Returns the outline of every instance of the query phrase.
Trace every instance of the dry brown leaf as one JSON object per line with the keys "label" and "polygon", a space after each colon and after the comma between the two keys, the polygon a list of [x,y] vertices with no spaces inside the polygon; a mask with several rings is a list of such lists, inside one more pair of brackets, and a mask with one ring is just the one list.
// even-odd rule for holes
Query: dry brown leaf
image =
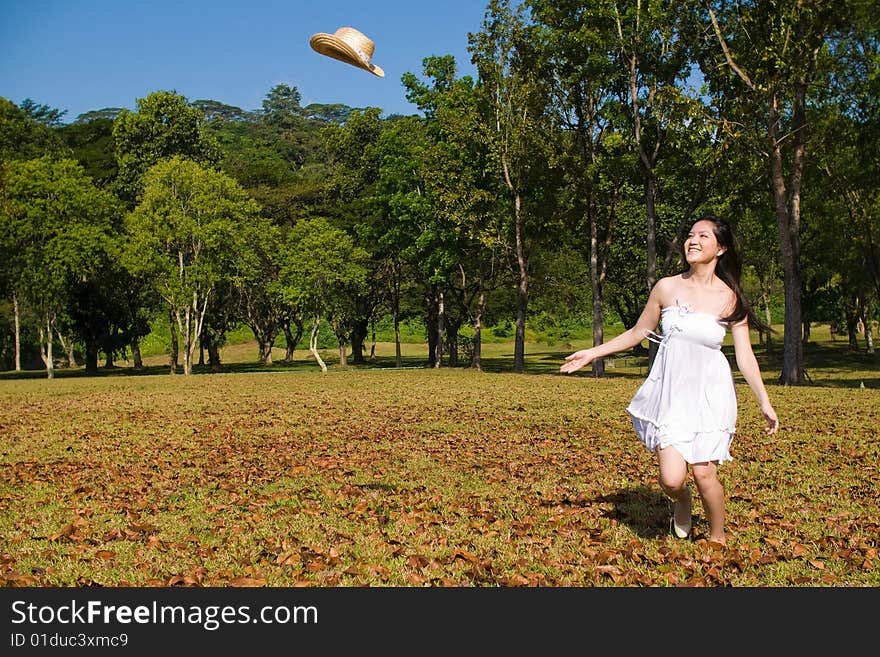
{"label": "dry brown leaf", "polygon": [[262,587],[266,585],[266,580],[262,578],[244,577],[238,577],[229,581],[229,586],[238,587]]}

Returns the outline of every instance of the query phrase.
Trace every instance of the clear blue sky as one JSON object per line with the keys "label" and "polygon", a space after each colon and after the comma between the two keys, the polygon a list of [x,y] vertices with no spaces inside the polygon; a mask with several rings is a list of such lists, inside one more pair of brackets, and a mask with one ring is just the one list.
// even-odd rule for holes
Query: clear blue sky
{"label": "clear blue sky", "polygon": [[[297,87],[303,103],[341,103],[354,107],[380,107],[385,114],[415,114],[418,109],[407,101],[400,77],[408,71],[421,76],[423,58],[433,55],[454,55],[461,75],[476,75],[467,50],[468,33],[480,31],[486,4],[483,0],[377,0],[373,2],[346,0],[137,0],[0,0],[0,95],[19,105],[25,98],[66,112],[62,121],[71,122],[81,113],[109,107],[134,108],[138,99],[158,90],[175,91],[190,100],[214,100],[248,110],[259,109],[267,92],[278,83]],[[316,32],[334,33],[341,26],[356,27],[376,43],[372,62],[385,70],[385,78],[314,52],[308,40]]]}

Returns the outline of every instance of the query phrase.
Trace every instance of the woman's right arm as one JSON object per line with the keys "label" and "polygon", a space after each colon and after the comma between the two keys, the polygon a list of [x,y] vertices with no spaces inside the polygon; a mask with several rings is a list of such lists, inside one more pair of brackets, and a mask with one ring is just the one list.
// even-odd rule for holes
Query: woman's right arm
{"label": "woman's right arm", "polygon": [[571,373],[583,367],[596,359],[633,348],[644,340],[648,334],[656,328],[659,322],[662,305],[660,301],[666,284],[662,278],[653,288],[636,324],[631,328],[609,341],[591,348],[580,350],[566,357],[566,362],[560,368],[560,372]]}

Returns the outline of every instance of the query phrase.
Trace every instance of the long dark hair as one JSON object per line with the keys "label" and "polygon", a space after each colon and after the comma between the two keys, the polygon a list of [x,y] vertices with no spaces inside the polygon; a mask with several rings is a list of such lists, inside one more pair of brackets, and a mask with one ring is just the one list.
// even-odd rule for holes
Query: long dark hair
{"label": "long dark hair", "polygon": [[[715,273],[734,293],[736,301],[732,312],[721,319],[732,324],[747,318],[750,325],[759,331],[772,331],[772,328],[766,325],[757,317],[752,308],[740,285],[741,271],[741,263],[737,245],[737,241],[732,228],[727,220],[713,215],[704,215],[690,223],[689,231],[698,221],[710,221],[713,225],[713,232],[720,247],[724,247],[724,251],[718,258]],[[684,246],[685,240],[681,240],[682,257],[686,260]]]}

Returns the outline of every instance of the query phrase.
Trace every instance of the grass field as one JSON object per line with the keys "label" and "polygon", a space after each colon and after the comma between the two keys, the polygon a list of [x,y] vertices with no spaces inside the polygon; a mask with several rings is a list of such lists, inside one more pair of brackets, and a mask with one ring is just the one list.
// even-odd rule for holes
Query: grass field
{"label": "grass field", "polygon": [[738,377],[739,427],[732,449],[734,461],[719,468],[728,503],[728,547],[706,543],[707,524],[696,497],[694,541],[676,541],[668,533],[669,507],[656,482],[656,462],[637,440],[623,409],[645,375],[643,360],[618,358],[605,379],[556,373],[564,355],[581,345],[529,345],[525,374],[511,374],[512,344],[486,345],[484,373],[462,368],[425,369],[423,346],[406,346],[406,369],[393,369],[393,346],[381,344],[371,365],[339,368],[331,350],[326,374],[301,351],[290,366],[256,367],[256,347],[246,343],[224,349],[225,373],[169,376],[164,356],[152,357],[139,377],[125,366],[93,376],[69,369],[50,382],[34,373],[6,373],[0,382],[0,582],[7,586],[546,586],[880,586],[880,489],[878,482],[880,407],[880,360],[874,354],[850,354],[819,334],[807,351],[811,385],[778,387],[779,361],[760,355],[766,383],[783,426],[778,434],[767,438],[749,388]]}

